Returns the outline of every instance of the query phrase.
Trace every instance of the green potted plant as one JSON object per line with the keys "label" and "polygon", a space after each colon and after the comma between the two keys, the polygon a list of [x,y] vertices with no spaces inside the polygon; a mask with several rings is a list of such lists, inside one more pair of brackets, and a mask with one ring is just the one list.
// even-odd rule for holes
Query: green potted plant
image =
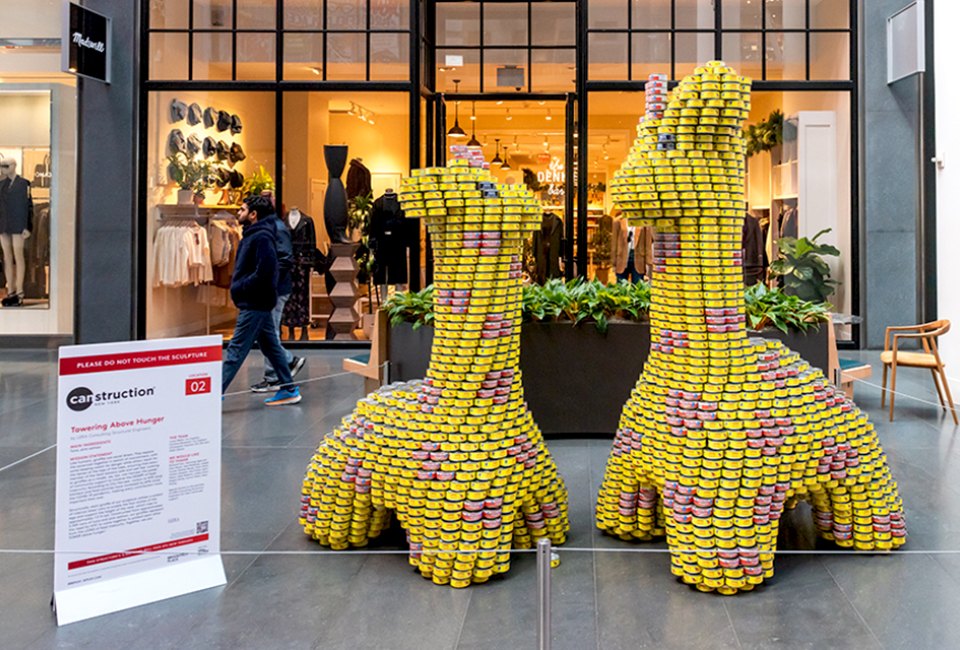
{"label": "green potted plant", "polygon": [[747,126],[744,131],[747,147],[747,156],[751,157],[765,151],[771,151],[783,143],[783,134],[784,114],[779,110],[775,110],[765,119],[756,124]]}
{"label": "green potted plant", "polygon": [[784,286],[787,292],[807,301],[820,302],[826,301],[834,292],[839,283],[831,279],[829,266],[822,256],[840,256],[840,251],[830,244],[819,244],[818,239],[832,229],[826,229],[819,232],[812,238],[803,238],[782,237],[778,242],[780,257],[771,264],[771,272],[775,275],[783,278]]}
{"label": "green potted plant", "polygon": [[203,160],[191,158],[181,152],[177,152],[168,157],[168,174],[170,178],[179,188],[177,197],[179,205],[188,205],[203,199],[205,191],[211,184],[210,179],[213,169],[209,163]]}
{"label": "green potted plant", "polygon": [[260,165],[257,171],[245,179],[242,189],[242,194],[244,197],[252,195],[259,195],[267,191],[275,191],[275,181],[263,165]]}

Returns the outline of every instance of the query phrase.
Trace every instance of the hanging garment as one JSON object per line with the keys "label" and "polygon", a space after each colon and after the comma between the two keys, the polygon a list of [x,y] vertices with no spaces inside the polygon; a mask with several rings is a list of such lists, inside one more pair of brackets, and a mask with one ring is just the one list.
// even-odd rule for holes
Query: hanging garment
{"label": "hanging garment", "polygon": [[48,286],[48,277],[50,262],[50,203],[37,203],[35,207],[34,227],[31,233],[31,237],[25,241],[25,255],[26,275],[23,289],[25,297],[41,299],[49,297]]}
{"label": "hanging garment", "polygon": [[798,236],[799,224],[799,216],[797,208],[790,207],[784,212],[781,217],[779,232],[781,237],[788,237],[797,238]]}
{"label": "hanging garment", "polygon": [[649,227],[631,227],[625,218],[619,217],[613,221],[613,232],[611,244],[611,256],[615,273],[621,274],[626,271],[631,250],[633,251],[634,267],[635,271],[645,277],[649,277],[649,271],[653,264],[653,242],[654,236],[653,229]]}
{"label": "hanging garment", "polygon": [[563,221],[551,211],[543,214],[541,228],[533,234],[533,253],[536,263],[535,281],[541,285],[549,279],[563,277],[560,265],[563,227]]}
{"label": "hanging garment", "polygon": [[301,213],[298,221],[293,225],[288,214],[285,221],[291,233],[294,263],[291,272],[292,288],[290,296],[285,306],[281,321],[283,325],[290,327],[307,327],[310,323],[310,302],[311,296],[310,281],[315,261],[317,245],[316,229],[314,220],[308,215]]}
{"label": "hanging garment", "polygon": [[348,200],[361,196],[372,195],[371,175],[370,171],[359,159],[355,158],[350,161],[349,166],[346,183],[346,192]]}
{"label": "hanging garment", "polygon": [[743,269],[745,286],[749,287],[763,280],[766,276],[767,263],[764,242],[764,234],[759,220],[748,213],[744,221],[742,232]]}
{"label": "hanging garment", "polygon": [[213,280],[213,272],[210,260],[210,250],[207,230],[195,223],[190,224],[164,225],[157,230],[154,242],[154,286],[173,287],[192,285],[196,286]]}
{"label": "hanging garment", "polygon": [[411,246],[409,241],[411,229],[404,217],[404,213],[400,206],[396,193],[383,195],[374,202],[370,219],[369,246],[374,258],[373,278],[376,285],[394,284],[406,284],[408,279],[407,252]]}
{"label": "hanging garment", "polygon": [[25,230],[33,232],[33,225],[34,207],[32,198],[30,182],[18,175],[12,178],[4,178],[0,183],[0,234],[20,234]]}

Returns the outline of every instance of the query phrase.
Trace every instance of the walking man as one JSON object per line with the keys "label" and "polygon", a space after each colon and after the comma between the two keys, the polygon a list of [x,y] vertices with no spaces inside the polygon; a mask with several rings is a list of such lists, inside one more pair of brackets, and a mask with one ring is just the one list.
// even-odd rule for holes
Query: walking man
{"label": "walking man", "polygon": [[237,252],[235,269],[231,283],[231,298],[239,310],[233,336],[226,350],[223,369],[223,393],[231,383],[256,340],[277,372],[280,388],[274,396],[264,401],[267,406],[279,406],[301,402],[299,388],[293,384],[293,379],[273,321],[273,314],[278,298],[279,267],[275,229],[267,220],[275,212],[269,199],[260,195],[245,198],[237,216],[243,228],[243,236]]}
{"label": "walking man", "polygon": [[[290,232],[285,223],[275,213],[260,221],[271,225],[274,230],[277,246],[279,276],[278,285],[278,300],[272,312],[274,327],[278,337],[278,344],[282,346],[279,336],[283,311],[292,291],[292,280],[291,273],[293,265],[293,250]],[[263,393],[275,391],[280,388],[280,380],[269,358],[264,356],[264,375],[260,382],[251,386],[253,392]],[[304,357],[297,357],[284,348],[284,356],[291,373],[294,379],[304,367],[305,361]]]}

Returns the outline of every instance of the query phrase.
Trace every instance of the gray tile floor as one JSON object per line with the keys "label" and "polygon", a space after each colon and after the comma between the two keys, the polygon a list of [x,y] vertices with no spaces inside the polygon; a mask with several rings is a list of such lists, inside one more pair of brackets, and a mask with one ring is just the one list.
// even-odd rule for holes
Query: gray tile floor
{"label": "gray tile floor", "polygon": [[[229,585],[59,628],[48,608],[52,579],[50,554],[8,552],[15,549],[52,549],[54,519],[55,367],[53,354],[40,351],[0,351],[0,648],[530,648],[536,647],[536,568],[531,555],[518,556],[506,578],[462,591],[436,587],[416,575],[402,556],[341,553],[334,556],[304,554],[321,549],[302,536],[295,519],[301,475],[316,444],[362,394],[362,380],[351,376],[310,383],[301,406],[267,411],[254,396],[229,397],[224,408],[223,453],[223,550]],[[862,385],[856,399],[875,421],[906,503],[910,538],[905,551],[888,556],[780,555],[775,578],[759,591],[731,598],[700,594],[672,579],[665,554],[620,551],[663,549],[663,544],[631,545],[601,535],[592,527],[592,508],[610,443],[604,440],[562,439],[548,442],[570,490],[572,531],[567,546],[597,548],[598,552],[567,552],[553,575],[553,636],[555,648],[763,648],[767,647],[960,648],[960,472],[960,442],[956,428],[933,406],[901,398],[893,425],[880,414],[878,389]],[[783,524],[780,549],[832,550],[815,542],[807,511],[801,505]],[[936,399],[928,374],[908,370],[901,373],[899,390],[929,401]],[[310,353],[307,374],[314,378],[339,372],[342,354]],[[234,385],[246,386],[259,362],[255,357]],[[878,383],[877,354],[863,353],[873,363]],[[380,548],[396,548],[396,537],[385,540]]]}

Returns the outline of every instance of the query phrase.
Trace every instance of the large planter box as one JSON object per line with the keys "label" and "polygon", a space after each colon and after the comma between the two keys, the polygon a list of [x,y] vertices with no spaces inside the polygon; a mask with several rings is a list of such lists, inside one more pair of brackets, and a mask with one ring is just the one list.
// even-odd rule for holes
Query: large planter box
{"label": "large planter box", "polygon": [[[606,334],[600,334],[592,324],[574,327],[568,322],[524,323],[521,337],[521,366],[526,398],[535,420],[546,436],[570,435],[612,436],[617,427],[621,410],[637,381],[649,350],[649,323],[612,322]],[[388,354],[391,381],[405,381],[425,376],[433,337],[433,327],[424,327],[416,330],[409,324],[390,327]],[[829,356],[827,329],[823,326],[807,333],[793,332],[786,334],[774,328],[753,334],[780,340],[826,374]]]}

